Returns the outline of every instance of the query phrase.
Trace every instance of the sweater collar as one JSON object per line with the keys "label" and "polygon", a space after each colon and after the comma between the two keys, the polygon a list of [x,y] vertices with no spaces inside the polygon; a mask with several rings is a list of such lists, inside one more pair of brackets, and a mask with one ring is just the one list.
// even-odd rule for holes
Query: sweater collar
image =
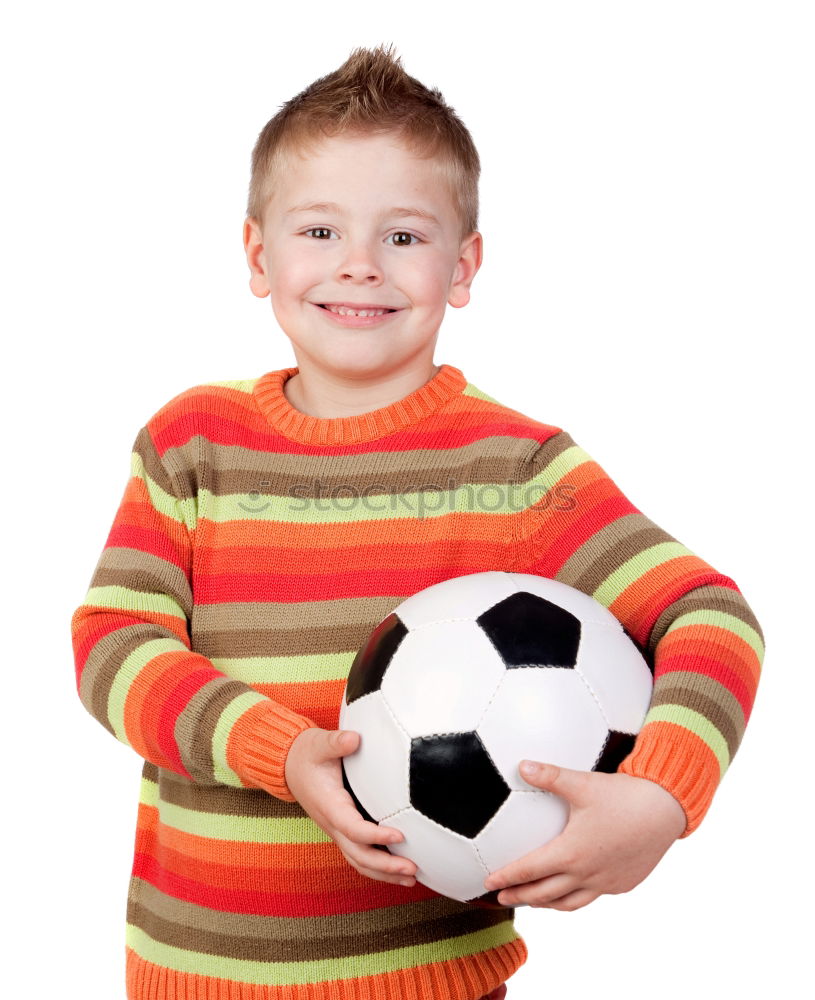
{"label": "sweater collar", "polygon": [[268,372],[259,379],[254,388],[254,396],[262,413],[278,432],[290,439],[305,444],[352,444],[370,441],[385,435],[394,433],[420,421],[439,409],[465,388],[467,381],[460,369],[443,363],[437,372],[429,381],[400,400],[386,406],[361,414],[344,417],[322,418],[304,414],[290,404],[283,391],[284,383],[299,371],[299,367],[290,367]]}

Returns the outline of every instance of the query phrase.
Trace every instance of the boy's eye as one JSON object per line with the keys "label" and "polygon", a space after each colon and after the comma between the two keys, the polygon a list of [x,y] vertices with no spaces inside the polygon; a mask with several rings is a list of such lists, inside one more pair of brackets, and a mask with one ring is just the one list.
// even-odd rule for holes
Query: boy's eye
{"label": "boy's eye", "polygon": [[[417,242],[420,242],[418,238],[413,234],[406,232],[397,232],[399,233],[390,234],[395,237],[406,237]],[[400,246],[409,246],[414,245],[409,242],[405,242],[400,240],[393,245]]]}
{"label": "boy's eye", "polygon": [[[414,244],[409,241],[422,242],[414,234],[406,232],[399,232],[391,234],[391,236],[397,238],[396,246],[410,246]],[[332,234],[333,231],[326,227],[314,227],[305,231],[305,235],[316,234]],[[330,239],[331,236],[319,235],[313,238],[323,240]]]}

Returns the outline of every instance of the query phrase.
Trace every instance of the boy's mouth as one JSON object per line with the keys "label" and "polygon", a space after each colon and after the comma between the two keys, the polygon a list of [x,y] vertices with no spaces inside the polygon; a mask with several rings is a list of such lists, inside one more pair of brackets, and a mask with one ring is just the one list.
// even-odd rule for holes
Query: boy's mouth
{"label": "boy's mouth", "polygon": [[318,303],[317,305],[321,308],[337,315],[364,317],[372,317],[394,312],[399,311],[389,307],[380,306],[373,304],[363,304],[353,305],[342,303]]}

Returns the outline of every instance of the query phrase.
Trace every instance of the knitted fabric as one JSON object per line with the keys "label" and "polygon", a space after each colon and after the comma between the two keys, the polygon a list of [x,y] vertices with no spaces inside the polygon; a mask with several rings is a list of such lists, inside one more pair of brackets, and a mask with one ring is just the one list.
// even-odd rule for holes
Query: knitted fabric
{"label": "knitted fabric", "polygon": [[145,758],[127,914],[127,987],[130,1000],[360,1000],[433,997],[475,1000],[505,981],[527,957],[513,923],[513,910],[449,901],[421,885],[402,887],[362,877],[294,800],[285,782],[285,757],[294,738],[310,725],[335,730],[347,668],[375,625],[408,596],[443,579],[492,569],[541,574],[577,587],[608,606],[645,653],[656,675],[652,703],[635,747],[619,770],[659,783],[675,796],[688,816],[684,837],[697,828],[742,738],[754,699],[763,655],[762,631],[736,585],[646,518],[566,432],[506,407],[468,382],[459,369],[443,364],[433,378],[400,401],[358,416],[317,419],[291,407],[282,388],[298,368],[281,368],[255,380],[202,385],[177,396],[148,421],[134,442],[132,474],[84,602],[72,620],[79,696],[85,706],[111,733]]}

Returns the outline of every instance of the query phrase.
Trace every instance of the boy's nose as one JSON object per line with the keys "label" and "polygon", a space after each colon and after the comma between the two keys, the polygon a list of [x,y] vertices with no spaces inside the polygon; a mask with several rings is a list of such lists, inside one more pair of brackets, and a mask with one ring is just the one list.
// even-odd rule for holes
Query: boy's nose
{"label": "boy's nose", "polygon": [[350,248],[340,263],[338,269],[338,275],[341,280],[360,280],[364,281],[373,278],[381,279],[383,275],[383,267],[378,253],[369,246],[361,244]]}

